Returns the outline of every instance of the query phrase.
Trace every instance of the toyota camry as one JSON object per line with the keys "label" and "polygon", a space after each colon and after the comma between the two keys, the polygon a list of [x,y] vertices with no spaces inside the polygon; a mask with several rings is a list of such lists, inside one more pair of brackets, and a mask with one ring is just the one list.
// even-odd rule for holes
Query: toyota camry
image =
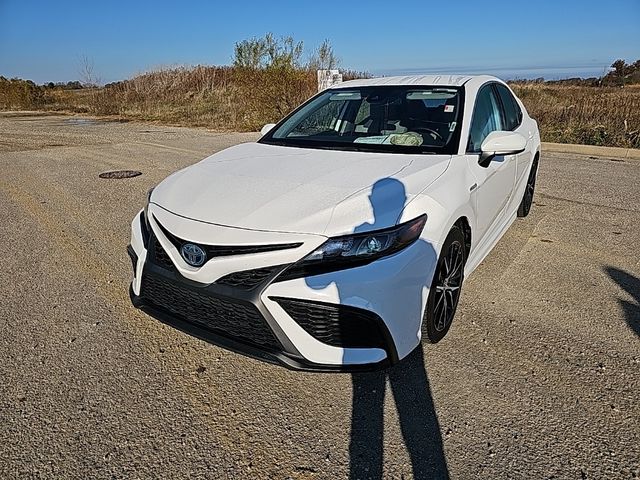
{"label": "toyota camry", "polygon": [[276,124],[265,125],[257,142],[233,146],[169,176],[149,192],[147,204],[133,220],[130,253],[134,274],[130,292],[134,305],[167,324],[231,350],[296,369],[338,371],[383,368],[402,360],[423,341],[439,342],[451,328],[464,281],[488,254],[517,217],[526,217],[532,205],[540,150],[538,126],[505,82],[490,76],[407,76],[347,81],[319,93]]}

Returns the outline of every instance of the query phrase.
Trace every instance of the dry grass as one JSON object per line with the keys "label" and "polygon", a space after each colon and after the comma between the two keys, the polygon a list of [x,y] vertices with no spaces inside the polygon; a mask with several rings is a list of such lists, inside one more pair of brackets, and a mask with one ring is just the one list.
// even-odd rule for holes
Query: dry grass
{"label": "dry grass", "polygon": [[640,85],[632,85],[624,87],[570,86],[533,83],[518,83],[510,85],[522,100],[531,116],[539,122],[543,141],[583,144],[640,148]]}
{"label": "dry grass", "polygon": [[264,124],[278,120],[316,92],[316,73],[301,69],[282,68],[254,69],[231,67],[199,67],[163,69],[139,75],[128,80],[96,89],[67,90],[38,87],[25,81],[0,79],[0,109],[37,109],[89,114],[191,126],[202,126],[220,130],[232,130],[251,131],[259,130]]}
{"label": "dry grass", "polygon": [[[207,127],[218,130],[256,131],[266,123],[276,121],[316,92],[316,73],[303,69],[281,68],[255,69],[232,67],[197,67],[162,69],[139,75],[123,82],[96,89],[67,90],[43,88],[21,80],[7,80],[0,77],[0,109],[38,109],[90,114],[178,125]],[[540,126],[543,141],[640,148],[640,85],[632,85],[624,88],[612,87],[556,85],[540,83],[515,82],[512,86]],[[347,73],[346,78],[355,78],[358,73]]]}
{"label": "dry grass", "polygon": [[154,71],[100,90],[93,96],[92,113],[100,115],[117,115],[122,117],[193,126],[204,126],[224,130],[258,130],[263,125],[283,116],[312,95],[315,91],[315,78],[304,70],[282,69],[268,69],[262,70],[225,67],[196,67]]}

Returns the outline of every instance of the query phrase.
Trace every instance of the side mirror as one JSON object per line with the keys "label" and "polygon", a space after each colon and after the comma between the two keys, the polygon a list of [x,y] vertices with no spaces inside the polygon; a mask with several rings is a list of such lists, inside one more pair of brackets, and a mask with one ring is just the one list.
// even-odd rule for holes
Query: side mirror
{"label": "side mirror", "polygon": [[482,143],[479,164],[484,167],[487,167],[495,156],[500,156],[511,155],[523,152],[526,148],[527,140],[525,137],[518,133],[506,131],[494,131],[489,134]]}
{"label": "side mirror", "polygon": [[260,131],[261,135],[264,136],[277,124],[271,123],[269,124],[264,125]]}

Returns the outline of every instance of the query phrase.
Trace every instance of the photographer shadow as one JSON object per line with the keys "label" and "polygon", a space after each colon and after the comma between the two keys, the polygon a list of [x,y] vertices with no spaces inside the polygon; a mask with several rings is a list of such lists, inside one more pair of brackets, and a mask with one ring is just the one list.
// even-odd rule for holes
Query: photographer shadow
{"label": "photographer shadow", "polygon": [[[384,461],[384,404],[387,379],[396,405],[402,436],[410,457],[414,478],[445,479],[449,477],[440,429],[424,363],[423,347],[419,345],[413,352],[398,364],[384,371],[352,374],[353,396],[349,452],[350,458],[350,479],[383,479]],[[396,223],[406,203],[406,193],[403,183],[393,178],[384,178],[374,183],[369,199],[373,210],[374,222],[362,224],[354,229],[353,234],[380,229]],[[403,286],[398,289],[398,301],[406,302],[405,306],[416,310],[406,317],[410,328],[417,332],[420,328],[422,299],[425,291],[423,283],[428,265],[435,265],[436,255],[433,245],[419,239],[411,248],[423,249],[418,256],[425,259],[424,265],[408,265],[402,269],[403,278],[415,278],[413,282],[403,282]],[[307,285],[315,289],[324,289],[335,283],[340,300],[358,299],[368,280],[345,282],[341,284],[324,280],[325,276],[307,277]],[[344,360],[348,363],[348,354],[345,350]]]}
{"label": "photographer shadow", "polygon": [[619,298],[619,302],[625,314],[625,320],[628,326],[636,335],[640,337],[640,279],[625,271],[612,266],[605,268],[606,273],[624,290],[633,298],[634,302]]}

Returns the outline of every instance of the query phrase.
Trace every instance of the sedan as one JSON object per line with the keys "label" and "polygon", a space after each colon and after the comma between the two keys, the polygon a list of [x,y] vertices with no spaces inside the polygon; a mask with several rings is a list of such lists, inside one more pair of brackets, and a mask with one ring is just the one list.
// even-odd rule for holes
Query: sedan
{"label": "sedan", "polygon": [[465,279],[474,271],[517,217],[525,217],[531,209],[540,154],[540,138],[537,125],[505,82],[490,76],[437,76],[393,77],[347,81],[320,92],[276,124],[266,125],[258,142],[235,145],[171,175],[149,192],[147,204],[134,218],[129,253],[134,268],[130,292],[133,304],[161,321],[227,349],[295,369],[329,371],[348,371],[384,368],[402,360],[422,342],[439,343],[451,327]]}

